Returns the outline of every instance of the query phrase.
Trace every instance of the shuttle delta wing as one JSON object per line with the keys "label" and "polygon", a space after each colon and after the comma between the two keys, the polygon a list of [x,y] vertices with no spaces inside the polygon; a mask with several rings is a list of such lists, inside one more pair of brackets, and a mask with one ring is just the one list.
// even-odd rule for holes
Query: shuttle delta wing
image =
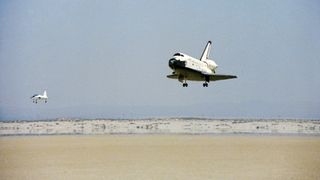
{"label": "shuttle delta wing", "polygon": [[209,80],[212,81],[224,80],[237,78],[237,76],[233,75],[227,75],[219,74],[215,74],[213,73],[209,74],[205,72],[201,72],[202,75],[206,77],[209,77]]}
{"label": "shuttle delta wing", "polygon": [[210,79],[210,81],[216,81],[220,80],[233,79],[238,77],[233,75],[228,75],[216,74],[212,74],[214,75],[209,75]]}
{"label": "shuttle delta wing", "polygon": [[170,74],[172,75],[167,75],[167,78],[176,79],[178,79],[178,75],[174,74]]}

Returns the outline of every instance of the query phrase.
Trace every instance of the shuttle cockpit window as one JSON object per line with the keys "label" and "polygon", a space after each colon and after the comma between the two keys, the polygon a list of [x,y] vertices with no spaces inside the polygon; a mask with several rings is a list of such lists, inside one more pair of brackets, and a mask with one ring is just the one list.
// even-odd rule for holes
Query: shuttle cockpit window
{"label": "shuttle cockpit window", "polygon": [[184,55],[179,53],[176,53],[172,56],[179,56],[184,57]]}

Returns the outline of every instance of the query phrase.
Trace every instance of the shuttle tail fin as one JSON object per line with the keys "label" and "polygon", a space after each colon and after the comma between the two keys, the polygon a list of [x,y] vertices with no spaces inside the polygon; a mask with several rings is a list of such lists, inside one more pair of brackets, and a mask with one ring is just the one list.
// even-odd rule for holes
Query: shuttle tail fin
{"label": "shuttle tail fin", "polygon": [[210,41],[209,40],[202,54],[200,59],[201,61],[205,60],[209,58],[210,50],[212,42]]}
{"label": "shuttle tail fin", "polygon": [[45,89],[43,96],[47,97],[47,93]]}

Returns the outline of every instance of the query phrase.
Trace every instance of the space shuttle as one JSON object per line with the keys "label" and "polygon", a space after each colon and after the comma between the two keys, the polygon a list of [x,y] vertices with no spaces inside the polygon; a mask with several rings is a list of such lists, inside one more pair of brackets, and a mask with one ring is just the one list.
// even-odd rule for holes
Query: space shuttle
{"label": "space shuttle", "polygon": [[174,54],[172,58],[169,61],[169,67],[173,70],[172,74],[166,76],[171,79],[176,79],[182,83],[183,87],[188,87],[187,81],[203,81],[203,87],[208,87],[208,82],[213,81],[224,80],[238,78],[234,75],[230,75],[216,74],[216,70],[218,66],[215,61],[209,59],[210,50],[212,42],[208,40],[208,42],[200,58],[200,59],[195,58],[183,53],[178,52]]}

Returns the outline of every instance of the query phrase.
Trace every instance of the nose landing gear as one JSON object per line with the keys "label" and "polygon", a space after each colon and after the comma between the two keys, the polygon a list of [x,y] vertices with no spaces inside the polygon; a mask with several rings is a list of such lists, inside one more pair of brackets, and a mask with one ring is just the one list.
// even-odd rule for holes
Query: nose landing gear
{"label": "nose landing gear", "polygon": [[180,76],[179,79],[180,82],[184,84],[181,85],[184,87],[188,87],[188,84],[186,78],[184,76]]}

